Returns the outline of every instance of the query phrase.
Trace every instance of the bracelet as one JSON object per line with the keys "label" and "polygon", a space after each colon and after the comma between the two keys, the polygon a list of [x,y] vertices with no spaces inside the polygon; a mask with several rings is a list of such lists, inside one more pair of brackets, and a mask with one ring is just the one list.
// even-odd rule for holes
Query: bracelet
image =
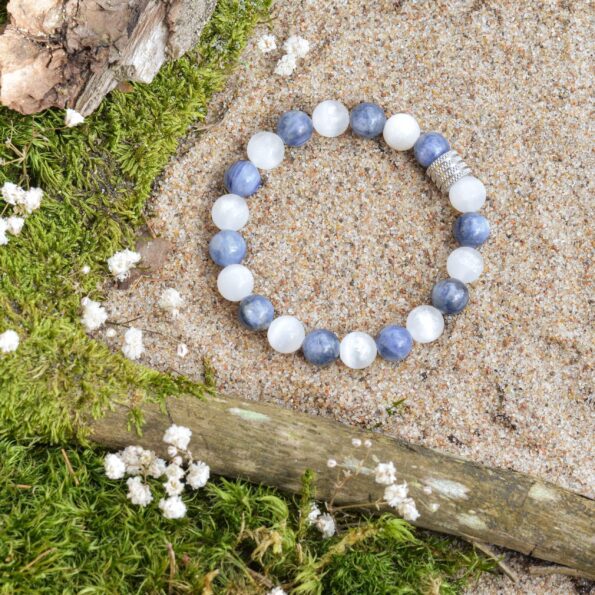
{"label": "bracelet", "polygon": [[[239,303],[239,319],[243,326],[254,331],[267,330],[268,341],[274,350],[288,355],[301,349],[306,360],[315,365],[324,366],[340,358],[347,367],[359,369],[369,366],[378,354],[387,361],[399,361],[408,356],[414,343],[428,343],[437,339],[444,330],[444,315],[453,315],[462,311],[470,300],[467,284],[477,280],[483,270],[483,258],[477,249],[488,239],[491,229],[486,218],[476,212],[483,206],[487,195],[484,184],[471,174],[471,170],[443,136],[436,132],[421,133],[418,123],[410,114],[399,113],[387,119],[381,107],[372,103],[360,103],[350,112],[340,101],[326,100],[317,105],[310,118],[304,111],[294,110],[281,114],[276,133],[261,130],[251,137],[247,146],[248,159],[235,162],[225,171],[224,184],[229,193],[218,198],[212,208],[212,220],[220,231],[210,240],[209,253],[214,262],[223,268],[218,275],[217,286],[220,293],[227,300]],[[461,213],[454,223],[453,233],[460,246],[451,252],[447,260],[449,278],[436,283],[431,294],[431,304],[415,307],[409,314],[404,327],[391,324],[382,329],[375,338],[363,331],[350,332],[340,341],[336,334],[326,329],[316,329],[306,334],[304,324],[294,316],[282,315],[275,318],[274,308],[269,298],[253,293],[254,278],[250,270],[241,264],[247,252],[246,242],[239,232],[249,220],[249,210],[245,198],[254,195],[263,184],[259,170],[272,170],[282,162],[286,147],[300,147],[310,140],[314,130],[324,137],[336,137],[344,133],[350,125],[354,135],[370,139],[383,135],[386,145],[398,151],[413,149],[415,158],[440,190],[448,194],[452,206]]]}

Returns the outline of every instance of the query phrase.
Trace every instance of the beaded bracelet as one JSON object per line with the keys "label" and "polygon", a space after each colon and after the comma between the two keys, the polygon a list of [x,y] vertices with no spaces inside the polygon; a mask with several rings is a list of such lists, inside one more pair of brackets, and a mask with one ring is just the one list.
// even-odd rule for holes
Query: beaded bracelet
{"label": "beaded bracelet", "polygon": [[[372,103],[360,103],[350,112],[340,101],[328,100],[317,105],[310,118],[304,111],[290,110],[280,117],[276,133],[261,131],[252,136],[247,146],[248,159],[235,162],[225,171],[224,182],[229,193],[217,199],[212,208],[212,221],[221,230],[210,240],[209,253],[214,262],[223,267],[217,278],[218,290],[225,299],[239,303],[239,321],[250,330],[267,330],[268,341],[274,350],[287,354],[302,350],[305,360],[322,367],[340,358],[349,368],[360,369],[370,366],[378,353],[387,361],[401,361],[410,353],[414,342],[428,343],[437,339],[444,330],[444,316],[460,313],[469,302],[469,292],[466,284],[475,281],[483,271],[483,258],[477,250],[490,236],[488,219],[477,213],[486,200],[486,189],[482,182],[471,174],[470,169],[442,135],[436,132],[421,133],[418,123],[411,115],[402,113],[394,115],[387,120],[381,107]],[[413,149],[415,158],[440,190],[448,194],[452,207],[463,213],[454,223],[453,233],[460,245],[447,258],[447,270],[450,277],[437,283],[431,293],[431,305],[419,305],[408,314],[405,328],[392,324],[382,329],[375,339],[367,333],[357,331],[349,333],[340,341],[336,334],[326,329],[317,329],[306,334],[303,323],[295,317],[285,315],[275,318],[273,305],[268,298],[253,293],[254,279],[250,270],[241,263],[247,252],[245,239],[237,232],[248,222],[249,211],[245,198],[254,195],[263,184],[258,170],[272,170],[282,162],[286,147],[300,147],[310,140],[314,130],[324,137],[336,137],[344,133],[350,125],[354,135],[371,139],[382,134],[387,145],[399,151]]]}

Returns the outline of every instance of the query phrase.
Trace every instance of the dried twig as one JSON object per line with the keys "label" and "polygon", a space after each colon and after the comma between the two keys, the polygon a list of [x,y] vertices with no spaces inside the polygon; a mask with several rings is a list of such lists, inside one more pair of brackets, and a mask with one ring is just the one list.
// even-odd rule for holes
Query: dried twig
{"label": "dried twig", "polygon": [[61,453],[65,461],[65,463],[69,473],[73,478],[75,485],[77,486],[79,485],[79,481],[77,477],[67,454],[64,448],[61,448]]}
{"label": "dried twig", "polygon": [[40,554],[30,562],[21,569],[21,573],[29,569],[33,566],[38,562],[56,550],[56,548],[52,547],[45,551]]}
{"label": "dried twig", "polygon": [[595,575],[590,573],[584,572],[577,569],[556,565],[549,566],[533,566],[529,567],[529,574],[533,576],[546,576],[558,574],[578,578],[584,578],[590,580],[595,580]]}
{"label": "dried twig", "polygon": [[169,571],[168,590],[168,595],[172,595],[173,593],[175,573],[176,571],[176,564],[175,553],[172,544],[168,542],[167,547],[169,562],[169,567],[170,573]]}
{"label": "dried twig", "polygon": [[482,552],[491,559],[495,561],[502,572],[510,578],[514,583],[518,582],[518,575],[505,563],[503,561],[488,545],[482,542],[472,540],[471,542],[474,547]]}

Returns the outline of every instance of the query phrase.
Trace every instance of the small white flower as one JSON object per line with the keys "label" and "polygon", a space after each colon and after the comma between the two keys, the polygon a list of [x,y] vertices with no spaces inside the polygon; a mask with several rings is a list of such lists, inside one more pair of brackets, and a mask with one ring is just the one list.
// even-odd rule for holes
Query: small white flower
{"label": "small white flower", "polygon": [[13,330],[7,330],[0,334],[0,352],[5,353],[15,352],[19,345],[20,340],[18,334]]}
{"label": "small white flower", "polygon": [[110,453],[105,456],[104,461],[104,467],[106,475],[109,479],[120,479],[124,477],[126,472],[126,466],[123,460],[116,454]]}
{"label": "small white flower", "polygon": [[312,503],[311,506],[310,511],[307,517],[307,521],[309,525],[313,525],[321,515],[321,512],[316,503]]}
{"label": "small white flower", "polygon": [[143,334],[141,330],[134,327],[131,327],[126,331],[122,348],[123,355],[132,360],[138,359],[144,353]]}
{"label": "small white flower", "polygon": [[127,483],[129,490],[127,496],[131,501],[132,504],[138,505],[143,507],[148,505],[153,499],[149,486],[143,483],[142,478],[139,476],[128,478]]}
{"label": "small white flower", "polygon": [[351,442],[353,446],[357,448],[361,446],[362,445],[362,441],[358,438],[353,438]]}
{"label": "small white flower", "polygon": [[126,280],[130,275],[130,270],[136,266],[141,259],[141,255],[137,252],[132,251],[126,248],[125,250],[118,252],[109,258],[107,262],[110,272],[117,280],[122,281]]}
{"label": "small white flower", "polygon": [[208,482],[210,475],[210,467],[205,463],[201,461],[198,461],[189,465],[186,476],[186,480],[189,486],[193,489],[198,489],[204,487]]}
{"label": "small white flower", "polygon": [[92,331],[98,329],[104,324],[108,317],[106,309],[99,303],[86,297],[84,297],[81,302],[83,310],[82,322],[87,330],[88,331]]}
{"label": "small white flower", "polygon": [[166,492],[170,496],[175,496],[179,495],[183,492],[184,488],[184,483],[177,479],[173,478],[169,478],[168,481],[163,484]]}
{"label": "small white flower", "polygon": [[174,479],[179,480],[184,476],[185,472],[183,468],[179,465],[173,463],[166,466],[165,475],[170,479]]}
{"label": "small white flower", "polygon": [[189,350],[186,344],[185,343],[181,343],[177,346],[177,350],[176,352],[178,357],[183,358],[188,354]]}
{"label": "small white flower", "polygon": [[178,453],[178,449],[174,446],[168,446],[167,451],[168,456],[171,458],[172,458],[176,457]]}
{"label": "small white flower", "polygon": [[287,595],[286,591],[285,591],[280,587],[275,587],[266,594],[268,595]]}
{"label": "small white flower", "polygon": [[164,475],[166,470],[167,465],[165,460],[161,458],[155,457],[149,466],[147,470],[148,475],[156,479],[158,479]]}
{"label": "small white flower", "polygon": [[407,498],[408,494],[408,490],[407,483],[405,482],[402,484],[392,484],[386,487],[384,493],[384,499],[390,507],[396,508]]}
{"label": "small white flower", "polygon": [[321,532],[323,537],[326,538],[332,537],[336,531],[336,524],[334,519],[329,513],[324,513],[318,517],[315,524],[316,524],[317,529]]}
{"label": "small white flower", "polygon": [[310,45],[308,41],[300,36],[295,35],[288,38],[285,42],[283,47],[287,54],[292,55],[298,58],[302,58],[306,56],[310,49]]}
{"label": "small white flower", "polygon": [[89,274],[89,273],[91,269],[89,265],[84,265],[81,269],[81,273],[85,275]]}
{"label": "small white flower", "polygon": [[9,240],[7,235],[8,229],[8,224],[6,219],[2,218],[0,218],[0,245],[7,245]]}
{"label": "small white flower", "polygon": [[371,448],[372,446],[372,441],[368,439],[364,441],[364,446],[367,448]]}
{"label": "small white flower", "polygon": [[295,55],[291,54],[286,54],[279,60],[274,71],[276,75],[288,77],[293,73],[297,65],[296,59]]}
{"label": "small white flower", "polygon": [[398,511],[401,516],[406,520],[412,522],[419,518],[420,514],[417,509],[415,502],[412,498],[406,498],[398,507]]}
{"label": "small white flower", "polygon": [[259,50],[264,54],[268,53],[277,49],[276,38],[273,34],[266,34],[261,36],[257,44]]}
{"label": "small white flower", "polygon": [[173,288],[165,288],[158,303],[159,307],[170,314],[175,318],[179,315],[180,308],[184,305],[184,300],[178,291]]}
{"label": "small white flower", "polygon": [[183,462],[183,460],[182,456],[178,455],[179,456],[176,456],[172,459],[171,464],[175,465],[182,466]]}
{"label": "small white flower", "polygon": [[182,518],[185,516],[187,508],[180,496],[172,496],[165,499],[160,500],[159,507],[162,511],[165,518],[170,519],[177,519]]}
{"label": "small white flower", "polygon": [[435,503],[431,503],[429,508],[431,512],[435,512],[439,509],[440,505],[441,504]]}
{"label": "small white flower", "polygon": [[391,462],[387,463],[380,463],[376,466],[375,471],[375,479],[376,483],[383,485],[390,485],[396,481],[396,470],[394,464]]}
{"label": "small white flower", "polygon": [[130,475],[138,475],[141,471],[141,457],[145,452],[143,448],[139,446],[129,446],[117,453],[126,465],[126,473]]}
{"label": "small white flower", "polygon": [[327,467],[329,468],[333,468],[337,466],[337,462],[336,460],[331,458],[327,460]]}
{"label": "small white flower", "polygon": [[70,127],[69,128],[77,126],[83,123],[85,119],[80,113],[73,109],[67,107],[65,114],[65,118],[64,120],[66,127]]}
{"label": "small white flower", "polygon": [[23,207],[26,213],[30,214],[34,211],[40,207],[43,196],[43,191],[39,188],[31,188],[25,192],[20,203]]}
{"label": "small white flower", "polygon": [[186,427],[173,424],[166,431],[163,437],[163,442],[174,446],[181,450],[187,450],[192,434],[191,430]]}
{"label": "small white flower", "polygon": [[5,182],[1,189],[1,193],[4,200],[7,204],[14,206],[18,205],[23,203],[25,190],[17,185],[11,182]]}
{"label": "small white flower", "polygon": [[25,220],[24,218],[16,216],[11,216],[6,219],[7,231],[13,235],[19,235],[23,227]]}
{"label": "small white flower", "polygon": [[109,338],[113,338],[117,335],[117,331],[113,328],[108,328],[105,333],[106,337]]}

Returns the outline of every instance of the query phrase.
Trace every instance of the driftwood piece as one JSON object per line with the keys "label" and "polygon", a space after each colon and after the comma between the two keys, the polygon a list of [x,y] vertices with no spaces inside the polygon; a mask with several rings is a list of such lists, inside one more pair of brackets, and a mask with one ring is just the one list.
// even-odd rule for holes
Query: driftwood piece
{"label": "driftwood piece", "polygon": [[[329,500],[337,472],[347,460],[363,456],[363,446],[356,450],[351,443],[353,437],[373,439],[372,453],[382,461],[395,461],[400,480],[406,480],[421,513],[416,525],[432,530],[460,536],[469,540],[490,543],[580,570],[584,574],[595,578],[594,500],[524,474],[504,469],[489,468],[473,462],[377,434],[368,434],[325,418],[311,416],[272,405],[225,397],[215,397],[202,401],[188,397],[167,399],[165,415],[157,406],[148,405],[143,408],[146,421],[141,439],[127,430],[127,410],[120,408],[92,424],[92,440],[115,450],[136,442],[164,454],[162,435],[170,423],[189,426],[193,432],[190,448],[218,474],[230,477],[239,477],[294,492],[300,491],[300,479],[306,468],[317,472],[318,497]],[[373,482],[373,462],[358,476],[350,481],[334,502],[343,504],[373,502],[382,494],[382,487]],[[340,463],[337,469],[329,470],[326,463],[331,457]],[[431,504],[438,504],[439,508],[432,513]]]}
{"label": "driftwood piece", "polygon": [[0,37],[0,103],[27,115],[51,107],[72,107],[84,115],[91,113],[106,94],[123,81],[150,82],[166,61],[178,58],[196,44],[200,33],[216,4],[216,0],[12,0],[7,4],[8,24]]}

